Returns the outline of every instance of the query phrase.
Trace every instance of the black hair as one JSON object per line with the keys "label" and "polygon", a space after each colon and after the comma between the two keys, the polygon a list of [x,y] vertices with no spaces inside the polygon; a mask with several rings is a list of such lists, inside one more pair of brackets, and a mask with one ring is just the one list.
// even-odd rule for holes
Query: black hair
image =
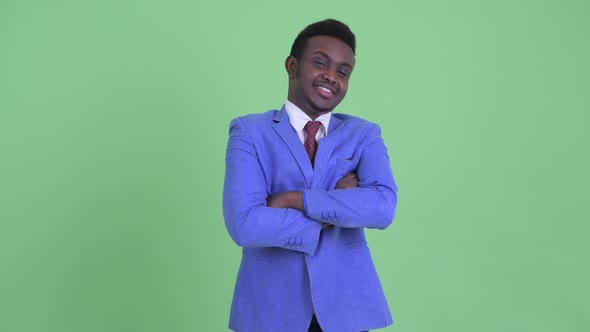
{"label": "black hair", "polygon": [[346,24],[334,19],[328,19],[316,22],[309,25],[303,30],[299,34],[294,41],[292,45],[290,55],[298,59],[300,59],[306,46],[307,42],[311,37],[318,36],[329,36],[337,38],[348,45],[352,50],[353,54],[355,54],[356,40],[354,34]]}

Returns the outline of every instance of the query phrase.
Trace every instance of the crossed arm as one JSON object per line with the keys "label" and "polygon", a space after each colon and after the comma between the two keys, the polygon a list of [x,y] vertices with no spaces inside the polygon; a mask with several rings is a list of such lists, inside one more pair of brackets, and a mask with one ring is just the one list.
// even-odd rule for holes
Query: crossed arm
{"label": "crossed arm", "polygon": [[366,143],[359,156],[360,160],[353,173],[349,173],[339,180],[334,190],[308,189],[303,193],[299,191],[287,191],[269,197],[265,178],[255,146],[240,118],[232,121],[226,157],[226,175],[224,185],[223,210],[226,227],[233,240],[241,247],[282,247],[312,254],[317,246],[321,229],[331,225],[348,228],[366,227],[383,229],[392,223],[396,202],[396,187],[391,173],[387,151],[381,139],[379,129],[376,125],[365,139]]}
{"label": "crossed arm", "polygon": [[[293,208],[305,213],[306,212],[304,207],[303,198],[302,192],[298,191],[287,191],[274,195],[272,195],[267,198],[267,206],[275,208]],[[342,178],[337,182],[336,189],[345,189],[354,188],[358,187],[358,179],[355,172],[349,172]],[[331,224],[327,223],[323,223],[322,229],[331,226]]]}

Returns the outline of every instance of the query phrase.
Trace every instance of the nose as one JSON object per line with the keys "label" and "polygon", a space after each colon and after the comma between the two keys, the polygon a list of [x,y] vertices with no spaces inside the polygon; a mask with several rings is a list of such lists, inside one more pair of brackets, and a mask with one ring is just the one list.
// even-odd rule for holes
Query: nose
{"label": "nose", "polygon": [[335,83],[336,81],[336,71],[330,68],[326,70],[325,70],[323,75],[324,79],[325,79],[331,83]]}

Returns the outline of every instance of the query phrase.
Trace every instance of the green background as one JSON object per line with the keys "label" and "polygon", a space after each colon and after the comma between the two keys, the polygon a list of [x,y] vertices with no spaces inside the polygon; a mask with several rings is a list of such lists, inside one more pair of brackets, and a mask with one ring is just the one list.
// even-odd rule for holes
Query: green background
{"label": "green background", "polygon": [[221,209],[225,146],[229,121],[236,116],[280,107],[287,95],[287,77],[282,64],[298,31],[313,21],[333,16],[348,23],[358,38],[357,63],[348,95],[337,111],[364,117],[381,125],[399,187],[398,215],[390,229],[366,232],[396,323],[383,331],[415,332],[460,331],[590,331],[589,201],[590,39],[590,2],[585,0],[537,1],[240,1],[55,1],[0,0],[0,332],[226,331],[232,292],[241,252],[225,232]]}

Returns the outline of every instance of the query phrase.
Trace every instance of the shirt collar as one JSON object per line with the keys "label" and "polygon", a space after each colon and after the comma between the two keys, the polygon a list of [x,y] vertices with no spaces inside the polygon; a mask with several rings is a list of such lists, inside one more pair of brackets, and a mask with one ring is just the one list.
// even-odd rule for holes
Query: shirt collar
{"label": "shirt collar", "polygon": [[304,112],[297,106],[288,100],[285,100],[285,109],[289,118],[289,120],[294,129],[298,132],[302,131],[304,127],[308,121],[318,121],[322,123],[325,131],[325,135],[329,134],[328,133],[329,124],[331,119],[332,112],[325,113],[319,116],[314,120],[313,120]]}

